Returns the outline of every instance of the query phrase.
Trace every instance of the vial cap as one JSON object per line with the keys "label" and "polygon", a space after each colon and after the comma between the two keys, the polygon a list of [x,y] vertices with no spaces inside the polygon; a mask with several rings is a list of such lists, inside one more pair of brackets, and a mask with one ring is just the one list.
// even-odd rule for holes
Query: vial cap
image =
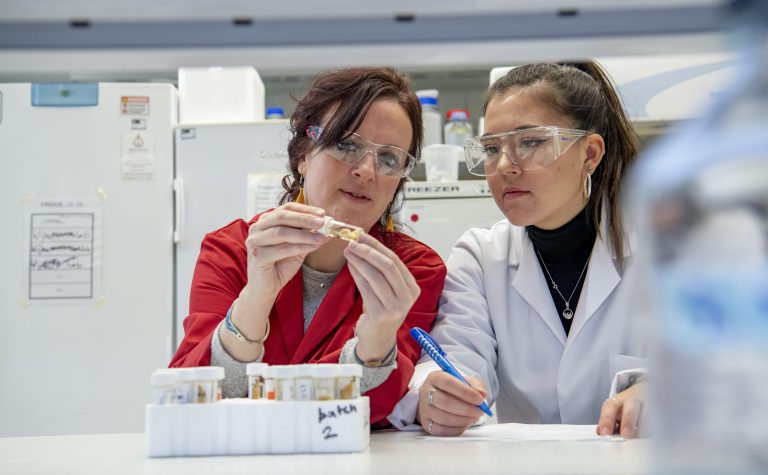
{"label": "vial cap", "polygon": [[451,109],[446,112],[446,116],[449,120],[453,119],[454,120],[469,120],[469,111],[466,109]]}
{"label": "vial cap", "polygon": [[338,374],[339,368],[339,364],[317,364],[314,368],[314,376],[319,378],[336,377]]}
{"label": "vial cap", "polygon": [[437,98],[433,97],[420,97],[419,100],[420,104],[425,105],[436,105],[439,103],[438,102]]}
{"label": "vial cap", "polygon": [[222,380],[225,376],[225,372],[223,367],[213,366],[208,366],[204,367],[196,367],[197,379],[202,380]]}
{"label": "vial cap", "polygon": [[154,386],[162,386],[175,384],[178,378],[178,372],[176,371],[164,369],[160,369],[152,373],[151,378],[151,384]]}
{"label": "vial cap", "polygon": [[295,377],[310,377],[314,376],[314,368],[315,364],[303,364],[295,366]]}
{"label": "vial cap", "polygon": [[270,107],[266,109],[266,116],[275,115],[279,115],[281,118],[284,114],[284,109],[281,107]]}
{"label": "vial cap", "polygon": [[197,368],[191,367],[185,368],[178,368],[173,370],[177,375],[177,380],[181,382],[192,381],[197,380]]}
{"label": "vial cap", "polygon": [[[274,366],[270,366],[268,374],[273,378],[292,378],[296,376],[296,366],[292,365],[278,365]],[[267,376],[267,374],[264,375]]]}
{"label": "vial cap", "polygon": [[250,363],[246,365],[246,375],[263,375],[265,370],[269,365],[265,363]]}
{"label": "vial cap", "polygon": [[338,367],[338,376],[351,376],[362,377],[362,366],[357,364],[339,364]]}

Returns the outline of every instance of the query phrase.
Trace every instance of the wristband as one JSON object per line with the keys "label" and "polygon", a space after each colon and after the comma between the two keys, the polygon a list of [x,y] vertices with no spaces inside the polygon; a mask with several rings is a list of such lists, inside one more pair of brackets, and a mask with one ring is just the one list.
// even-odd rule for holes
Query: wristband
{"label": "wristband", "polygon": [[261,339],[257,340],[253,340],[249,339],[244,335],[240,331],[234,324],[231,319],[231,315],[233,311],[234,307],[238,300],[237,298],[230,307],[226,315],[224,323],[225,323],[225,326],[239,341],[244,342],[251,344],[263,344],[269,335],[270,329],[269,318],[267,322],[265,335]]}

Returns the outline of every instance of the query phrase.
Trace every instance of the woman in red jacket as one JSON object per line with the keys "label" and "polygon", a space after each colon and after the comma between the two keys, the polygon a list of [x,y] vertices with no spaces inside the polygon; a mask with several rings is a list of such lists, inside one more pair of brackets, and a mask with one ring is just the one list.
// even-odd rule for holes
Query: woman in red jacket
{"label": "woman in red jacket", "polygon": [[[290,119],[293,136],[288,147],[290,174],[283,179],[285,191],[278,208],[255,216],[249,223],[239,219],[205,237],[193,278],[190,300],[190,314],[184,321],[185,335],[171,363],[171,367],[211,365],[224,366],[227,375],[222,387],[226,398],[246,395],[245,363],[259,360],[271,364],[330,363],[357,363],[363,365],[362,389],[371,399],[371,424],[386,423],[386,417],[406,390],[421,349],[407,334],[412,326],[431,329],[446,272],[442,260],[431,248],[394,230],[391,214],[393,206],[415,161],[423,138],[420,105],[405,74],[390,68],[360,68],[319,73]],[[317,233],[325,216],[365,229],[358,242],[349,242]]]}

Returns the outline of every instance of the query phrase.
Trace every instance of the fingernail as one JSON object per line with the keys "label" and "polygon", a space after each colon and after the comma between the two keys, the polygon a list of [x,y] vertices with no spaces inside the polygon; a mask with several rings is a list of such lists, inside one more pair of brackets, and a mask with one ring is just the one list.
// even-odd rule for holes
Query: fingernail
{"label": "fingernail", "polygon": [[629,427],[623,427],[620,432],[620,435],[625,438],[631,438],[633,433],[632,429]]}
{"label": "fingernail", "polygon": [[608,428],[604,427],[603,426],[600,430],[600,434],[601,436],[605,436],[610,435]]}

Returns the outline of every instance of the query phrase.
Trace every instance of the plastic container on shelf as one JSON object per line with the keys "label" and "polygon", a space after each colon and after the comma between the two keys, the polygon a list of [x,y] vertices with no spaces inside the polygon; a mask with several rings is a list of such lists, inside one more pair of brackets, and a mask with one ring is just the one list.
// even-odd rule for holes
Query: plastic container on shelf
{"label": "plastic container on shelf", "polygon": [[266,118],[267,120],[274,119],[284,119],[284,109],[281,107],[270,107],[266,109],[265,119]]}
{"label": "plastic container on shelf", "polygon": [[424,133],[424,138],[422,143],[422,147],[443,143],[442,136],[443,132],[442,117],[439,111],[438,104],[439,91],[434,89],[415,91],[420,102],[422,110],[422,117]]}
{"label": "plastic container on shelf", "polygon": [[458,145],[436,144],[422,148],[422,161],[425,167],[426,179],[429,182],[438,182],[457,181],[459,176],[459,166],[464,158],[464,149]]}
{"label": "plastic container on shelf", "polygon": [[263,82],[255,68],[249,66],[245,67],[207,67],[179,68],[178,73],[179,105],[179,122],[183,124],[250,122],[264,120],[265,87]]}
{"label": "plastic container on shelf", "polygon": [[466,109],[451,109],[446,112],[447,121],[444,127],[444,132],[445,144],[451,145],[455,145],[463,147],[466,140],[473,138],[473,129],[472,125],[469,121],[469,111]]}

